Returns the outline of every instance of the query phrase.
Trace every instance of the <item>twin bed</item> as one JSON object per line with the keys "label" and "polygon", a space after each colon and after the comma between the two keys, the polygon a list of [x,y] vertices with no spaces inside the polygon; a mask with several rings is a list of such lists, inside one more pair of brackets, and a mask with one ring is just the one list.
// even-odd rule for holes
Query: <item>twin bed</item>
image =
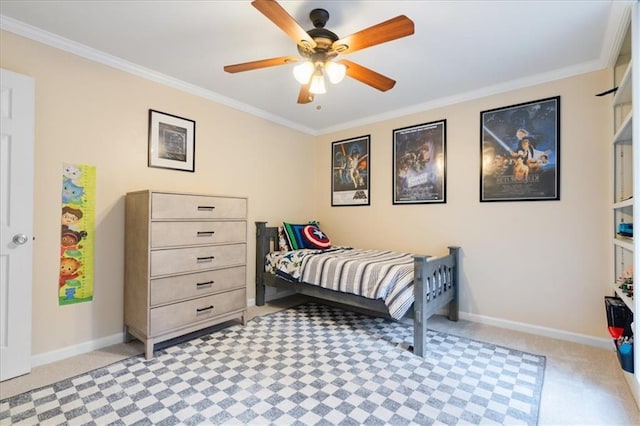
{"label": "twin bed", "polygon": [[458,267],[459,247],[449,247],[449,254],[441,257],[420,256],[391,251],[369,250],[346,247],[333,247],[326,249],[312,249],[306,248],[280,252],[278,227],[269,227],[266,222],[256,222],[256,305],[264,306],[266,286],[289,289],[297,293],[353,307],[397,320],[412,316],[414,333],[413,353],[423,358],[426,353],[426,324],[429,317],[447,307],[449,320],[458,321]]}

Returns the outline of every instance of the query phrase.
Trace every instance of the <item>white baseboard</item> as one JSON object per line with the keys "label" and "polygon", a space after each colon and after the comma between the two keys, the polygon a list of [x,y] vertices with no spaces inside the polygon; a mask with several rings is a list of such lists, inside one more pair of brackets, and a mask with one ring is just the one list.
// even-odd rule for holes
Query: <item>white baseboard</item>
{"label": "white baseboard", "polygon": [[[606,349],[612,349],[611,339],[601,338],[544,327],[474,314],[460,312],[459,317],[462,319],[477,323],[543,336]],[[75,356],[80,355],[116,344],[124,342],[124,333],[118,333],[99,339],[90,341],[49,352],[32,356],[31,361],[31,366],[35,367],[59,361]],[[255,299],[247,299],[248,306],[255,306]]]}
{"label": "white baseboard", "polygon": [[[63,360],[75,356],[80,355],[106,347],[124,342],[124,333],[119,333],[102,338],[63,348],[57,350],[36,355],[31,357],[31,368]],[[255,306],[255,299],[247,299],[248,307]]]}
{"label": "white baseboard", "polygon": [[124,333],[116,333],[116,334],[102,338],[67,347],[53,351],[31,356],[31,368],[59,361],[75,356],[80,355],[103,348],[105,347],[124,342]]}
{"label": "white baseboard", "polygon": [[513,330],[546,337],[597,347],[605,349],[613,349],[612,340],[607,338],[602,338],[550,328],[523,323],[480,315],[460,312],[458,316],[462,319],[477,323]]}

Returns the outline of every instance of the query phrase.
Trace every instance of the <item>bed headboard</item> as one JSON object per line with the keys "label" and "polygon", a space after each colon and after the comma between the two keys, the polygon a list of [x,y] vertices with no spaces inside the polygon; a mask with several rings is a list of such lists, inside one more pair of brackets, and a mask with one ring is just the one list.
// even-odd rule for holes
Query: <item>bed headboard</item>
{"label": "bed headboard", "polygon": [[[278,246],[278,227],[266,227],[267,222],[263,222],[255,221],[256,229],[256,283],[264,283],[265,263],[266,255],[272,251],[277,250]],[[257,292],[256,297],[256,305],[260,306],[264,304],[264,292]]]}
{"label": "bed headboard", "polygon": [[256,240],[257,254],[262,255],[262,257],[266,256],[270,252],[278,249],[278,227],[270,227],[266,226],[267,222],[262,222],[256,221]]}

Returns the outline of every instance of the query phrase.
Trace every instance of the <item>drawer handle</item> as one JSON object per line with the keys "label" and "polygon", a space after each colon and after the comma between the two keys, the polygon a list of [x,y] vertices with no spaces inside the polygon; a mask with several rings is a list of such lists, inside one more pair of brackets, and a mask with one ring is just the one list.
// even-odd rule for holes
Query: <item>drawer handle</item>
{"label": "drawer handle", "polygon": [[197,209],[199,211],[211,211],[215,209],[215,206],[198,206]]}
{"label": "drawer handle", "polygon": [[214,283],[214,281],[212,279],[211,281],[199,283],[196,284],[198,289],[206,287],[211,287]]}
{"label": "drawer handle", "polygon": [[198,231],[197,234],[198,237],[205,236],[211,236],[216,232],[214,231]]}
{"label": "drawer handle", "polygon": [[205,308],[197,308],[196,310],[198,315],[199,314],[208,311],[212,310],[214,307],[215,306],[211,305]]}
{"label": "drawer handle", "polygon": [[207,257],[198,257],[197,260],[198,263],[203,262],[208,262],[213,261],[215,257],[213,256],[209,256]]}

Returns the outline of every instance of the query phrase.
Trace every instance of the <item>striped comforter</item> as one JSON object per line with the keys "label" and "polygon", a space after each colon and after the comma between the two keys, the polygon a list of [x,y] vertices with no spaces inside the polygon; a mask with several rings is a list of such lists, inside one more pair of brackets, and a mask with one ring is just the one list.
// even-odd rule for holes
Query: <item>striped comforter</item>
{"label": "striped comforter", "polygon": [[303,282],[338,291],[359,295],[367,298],[384,300],[391,316],[396,319],[401,319],[414,302],[413,286],[414,268],[413,254],[399,252],[361,249],[341,247],[329,250],[298,250],[291,252],[273,252],[268,255],[267,264],[267,272],[278,272],[296,281]]}

